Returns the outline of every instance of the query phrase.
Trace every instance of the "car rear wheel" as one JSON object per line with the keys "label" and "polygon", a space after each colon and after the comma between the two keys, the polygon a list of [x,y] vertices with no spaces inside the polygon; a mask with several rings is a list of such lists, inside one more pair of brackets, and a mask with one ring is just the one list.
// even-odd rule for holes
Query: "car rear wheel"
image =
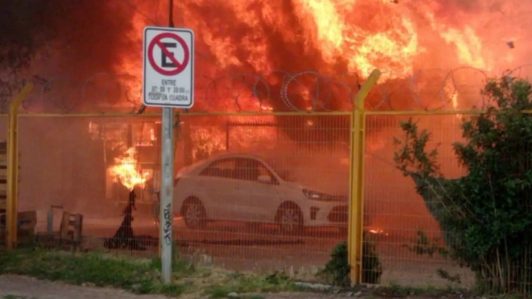
{"label": "car rear wheel", "polygon": [[183,210],[182,215],[183,215],[186,226],[191,229],[196,229],[205,227],[206,223],[206,214],[205,209],[203,205],[200,200],[196,199],[187,199],[183,205]]}
{"label": "car rear wheel", "polygon": [[303,216],[301,210],[294,204],[283,205],[278,209],[277,216],[277,221],[280,227],[281,232],[287,234],[293,234],[300,233],[303,228]]}

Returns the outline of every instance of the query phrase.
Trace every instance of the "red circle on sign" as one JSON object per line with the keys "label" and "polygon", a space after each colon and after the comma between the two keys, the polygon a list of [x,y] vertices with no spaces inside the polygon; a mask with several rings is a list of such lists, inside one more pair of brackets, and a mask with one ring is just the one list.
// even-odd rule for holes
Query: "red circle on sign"
{"label": "red circle on sign", "polygon": [[[188,64],[189,60],[189,50],[187,46],[185,41],[178,35],[174,33],[169,32],[165,32],[158,35],[153,38],[148,47],[148,59],[152,67],[160,74],[169,76],[176,75],[180,73],[185,69]],[[169,50],[161,42],[163,38],[171,38],[176,40],[181,46],[183,50],[184,54],[183,62],[179,62]],[[164,69],[156,63],[154,58],[153,51],[156,45],[160,48],[163,53],[169,58],[176,67],[168,70]]]}

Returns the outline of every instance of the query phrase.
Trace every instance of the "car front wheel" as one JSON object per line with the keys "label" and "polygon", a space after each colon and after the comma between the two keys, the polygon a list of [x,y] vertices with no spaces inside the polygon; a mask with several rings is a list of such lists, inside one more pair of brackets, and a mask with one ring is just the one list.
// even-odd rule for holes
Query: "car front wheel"
{"label": "car front wheel", "polygon": [[205,209],[203,205],[200,200],[196,199],[187,199],[183,205],[183,212],[182,212],[186,226],[191,229],[196,229],[205,227],[206,221],[206,214]]}
{"label": "car front wheel", "polygon": [[300,233],[303,228],[303,216],[300,209],[295,205],[283,205],[278,209],[277,216],[277,221],[280,227],[281,232],[287,234],[293,234]]}

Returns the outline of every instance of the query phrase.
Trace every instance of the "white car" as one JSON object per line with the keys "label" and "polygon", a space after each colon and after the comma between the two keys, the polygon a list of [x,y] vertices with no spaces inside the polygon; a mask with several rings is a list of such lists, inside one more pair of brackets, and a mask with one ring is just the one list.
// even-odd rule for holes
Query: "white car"
{"label": "white car", "polygon": [[345,228],[347,221],[347,201],[345,197],[329,195],[307,189],[295,183],[285,181],[261,158],[243,154],[225,154],[199,162],[181,170],[176,177],[174,192],[174,208],[176,213],[182,215],[187,227],[194,229],[204,227],[208,221],[223,220],[257,223],[277,223],[283,233],[297,233],[307,226],[333,226]]}

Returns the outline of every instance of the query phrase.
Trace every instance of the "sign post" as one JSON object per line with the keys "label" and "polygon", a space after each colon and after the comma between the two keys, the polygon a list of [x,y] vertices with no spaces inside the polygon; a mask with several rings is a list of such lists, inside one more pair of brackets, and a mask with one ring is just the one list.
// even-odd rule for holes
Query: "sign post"
{"label": "sign post", "polygon": [[160,230],[159,239],[162,271],[162,279],[164,283],[170,283],[172,270],[172,241],[173,209],[172,205],[173,197],[173,179],[174,174],[173,167],[173,119],[172,108],[189,108],[193,106],[194,83],[194,53],[193,49],[194,41],[194,33],[189,29],[166,27],[146,27],[144,31],[144,48],[143,99],[144,105],[162,107],[161,132],[162,142],[160,202]]}

